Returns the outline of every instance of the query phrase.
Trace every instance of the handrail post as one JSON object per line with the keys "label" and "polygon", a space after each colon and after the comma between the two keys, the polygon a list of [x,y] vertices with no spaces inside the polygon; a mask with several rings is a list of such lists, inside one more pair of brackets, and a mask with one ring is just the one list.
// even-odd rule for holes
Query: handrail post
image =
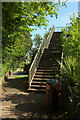
{"label": "handrail post", "polygon": [[61,63],[60,70],[62,69],[63,59],[63,53],[62,51],[61,59]]}
{"label": "handrail post", "polygon": [[29,89],[31,85],[30,86],[31,82],[31,71],[29,69]]}

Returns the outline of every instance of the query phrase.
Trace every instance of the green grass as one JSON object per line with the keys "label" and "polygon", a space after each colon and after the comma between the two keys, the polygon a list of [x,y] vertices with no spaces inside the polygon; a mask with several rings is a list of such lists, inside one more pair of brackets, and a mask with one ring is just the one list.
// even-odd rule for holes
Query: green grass
{"label": "green grass", "polygon": [[28,75],[15,75],[15,80],[17,78],[21,78],[28,77]]}

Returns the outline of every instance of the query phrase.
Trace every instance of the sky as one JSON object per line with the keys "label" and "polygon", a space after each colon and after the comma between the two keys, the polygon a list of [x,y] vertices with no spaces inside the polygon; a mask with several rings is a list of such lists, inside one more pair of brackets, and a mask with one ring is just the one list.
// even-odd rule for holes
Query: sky
{"label": "sky", "polygon": [[[44,29],[44,27],[39,28],[38,27],[36,31],[32,31],[31,33],[32,35],[32,39],[33,39],[35,35],[39,33],[41,36],[42,38],[44,35],[46,30],[47,31],[48,31],[50,27],[51,29],[53,25],[56,27],[66,27],[66,24],[69,23],[70,23],[70,16],[69,15],[73,16],[73,12],[75,12],[75,15],[77,18],[78,14],[78,4],[77,0],[76,1],[76,3],[75,0],[74,1],[74,2],[67,2],[66,6],[67,4],[67,7],[63,7],[59,9],[58,13],[58,17],[56,20],[55,16],[51,18],[51,17],[48,16],[47,18],[49,21],[48,25],[49,24],[47,27],[47,29]],[[58,31],[60,29],[55,28],[55,31]]]}

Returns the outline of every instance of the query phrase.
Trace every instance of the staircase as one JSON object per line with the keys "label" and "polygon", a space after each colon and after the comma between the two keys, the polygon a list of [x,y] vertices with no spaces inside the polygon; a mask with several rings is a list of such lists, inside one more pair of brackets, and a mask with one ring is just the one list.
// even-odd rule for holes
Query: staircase
{"label": "staircase", "polygon": [[56,60],[61,60],[62,50],[62,48],[60,42],[60,36],[62,32],[53,32],[53,34],[49,44],[48,48],[45,48],[41,56],[40,60],[36,69],[36,71],[32,79],[30,86],[28,90],[31,91],[46,91],[46,81],[51,79],[54,78],[56,79],[56,76],[55,75],[59,72],[60,66],[57,62]]}

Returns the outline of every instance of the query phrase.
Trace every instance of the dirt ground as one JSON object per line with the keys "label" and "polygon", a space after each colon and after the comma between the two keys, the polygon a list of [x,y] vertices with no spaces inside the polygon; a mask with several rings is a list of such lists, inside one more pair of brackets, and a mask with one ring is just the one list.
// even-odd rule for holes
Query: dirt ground
{"label": "dirt ground", "polygon": [[22,119],[25,120],[30,119],[28,120],[35,119],[33,120],[37,119],[41,119],[40,120],[44,119],[49,120],[53,120],[57,119],[56,120],[61,119],[61,115],[59,114],[55,115],[55,114],[49,111],[45,104],[46,94],[44,93],[28,92],[26,92],[28,82],[26,81],[28,80],[19,79],[15,79],[14,76],[10,76],[12,77],[9,77],[4,86],[2,90],[3,91],[2,94],[2,110],[1,115],[2,115],[1,119],[6,119],[4,120],[11,119],[9,120],[14,119],[18,120]]}

